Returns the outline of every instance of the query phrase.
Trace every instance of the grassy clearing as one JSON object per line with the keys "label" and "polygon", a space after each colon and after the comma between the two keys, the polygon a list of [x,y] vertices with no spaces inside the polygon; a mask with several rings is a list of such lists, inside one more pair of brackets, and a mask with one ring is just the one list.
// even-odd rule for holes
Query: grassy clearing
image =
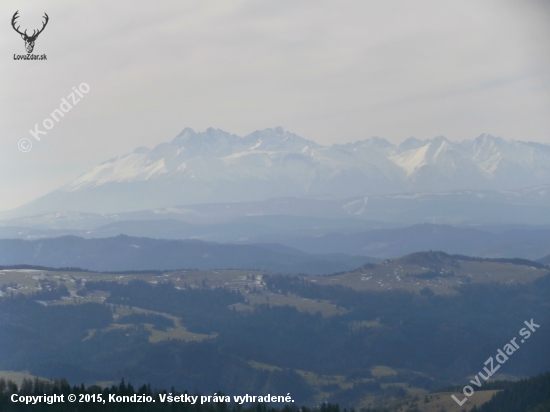
{"label": "grassy clearing", "polygon": [[308,312],[314,314],[319,312],[324,316],[332,316],[342,314],[346,312],[346,310],[330,303],[325,301],[321,301],[303,298],[299,296],[286,295],[282,295],[271,293],[265,293],[267,294],[255,295],[245,295],[251,305],[260,304],[267,304],[271,306],[292,306],[303,312]]}
{"label": "grassy clearing", "polygon": [[397,371],[390,367],[379,365],[371,368],[371,370],[372,376],[376,377],[387,376],[396,375]]}
{"label": "grassy clearing", "polygon": [[[216,333],[209,335],[190,332],[178,322],[176,328],[169,328],[165,331],[155,329],[153,324],[144,323],[144,327],[151,332],[149,339],[150,343],[155,343],[169,339],[177,339],[185,341],[201,341],[210,338],[214,338],[218,335]],[[132,328],[134,324],[112,324],[103,330],[107,331],[118,329],[121,330]],[[84,341],[90,339],[96,332],[96,328],[88,331],[88,336],[82,340]]]}
{"label": "grassy clearing", "polygon": [[201,341],[205,339],[214,338],[218,335],[216,333],[209,335],[190,332],[178,322],[176,328],[170,328],[166,331],[161,331],[153,328],[153,324],[145,324],[146,328],[150,330],[152,333],[149,338],[149,341],[153,343],[159,342],[163,340],[170,339],[177,339],[187,341]]}
{"label": "grassy clearing", "polygon": [[279,371],[283,369],[275,366],[263,363],[254,361],[248,361],[248,364],[254,368],[256,369],[272,371],[279,370]]}
{"label": "grassy clearing", "polygon": [[[173,320],[175,327],[173,328],[169,328],[165,331],[159,330],[154,328],[154,325],[146,323],[144,325],[151,333],[149,340],[152,343],[156,343],[168,339],[177,339],[187,341],[201,341],[205,339],[217,337],[217,334],[213,334],[209,335],[190,332],[180,323],[180,319],[174,316],[168,314],[140,308],[136,307],[118,306],[114,307],[115,313],[116,318],[127,316],[133,313],[142,314],[156,314]],[[113,324],[110,328],[125,328],[133,326],[132,324]]]}

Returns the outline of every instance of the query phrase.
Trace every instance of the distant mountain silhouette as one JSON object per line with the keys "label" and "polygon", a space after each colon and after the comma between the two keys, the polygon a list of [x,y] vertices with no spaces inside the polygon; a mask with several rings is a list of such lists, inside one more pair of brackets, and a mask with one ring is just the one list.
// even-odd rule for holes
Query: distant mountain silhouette
{"label": "distant mountain silhouette", "polygon": [[284,273],[327,274],[354,269],[368,262],[372,262],[377,260],[363,256],[355,257],[339,254],[313,255],[280,245],[267,244],[249,245],[238,245],[220,244],[195,240],[165,240],[130,237],[122,235],[116,237],[97,239],[85,239],[74,236],[66,236],[55,238],[31,241],[8,239],[0,239],[0,265],[17,265],[22,264],[52,267],[76,267],[99,271],[157,270],[184,269],[253,269]]}
{"label": "distant mountain silhouette", "polygon": [[318,236],[303,236],[275,235],[257,237],[252,241],[278,243],[310,253],[345,253],[351,255],[366,255],[381,258],[396,257],[415,252],[427,250],[441,250],[451,254],[498,258],[524,258],[534,260],[538,259],[550,251],[550,228],[529,228],[503,229],[493,231],[468,228],[460,228],[447,225],[420,224],[404,228],[376,229],[351,233],[329,233]]}

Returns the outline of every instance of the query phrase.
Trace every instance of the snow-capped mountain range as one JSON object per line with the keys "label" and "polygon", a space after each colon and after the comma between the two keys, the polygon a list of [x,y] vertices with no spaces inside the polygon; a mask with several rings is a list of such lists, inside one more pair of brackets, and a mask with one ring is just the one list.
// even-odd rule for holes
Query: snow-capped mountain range
{"label": "snow-capped mountain range", "polygon": [[82,212],[109,213],[202,203],[263,200],[280,197],[348,198],[356,196],[405,192],[436,192],[468,189],[477,190],[509,190],[550,183],[550,145],[530,142],[510,141],[484,134],[475,139],[452,142],[441,136],[424,141],[411,137],[397,146],[381,138],[374,137],[352,143],[323,146],[277,127],[260,131],[241,137],[213,128],[199,133],[187,127],[170,142],[160,144],[152,149],[140,147],[131,152],[104,162],[62,188],[19,208],[25,214],[72,210]]}

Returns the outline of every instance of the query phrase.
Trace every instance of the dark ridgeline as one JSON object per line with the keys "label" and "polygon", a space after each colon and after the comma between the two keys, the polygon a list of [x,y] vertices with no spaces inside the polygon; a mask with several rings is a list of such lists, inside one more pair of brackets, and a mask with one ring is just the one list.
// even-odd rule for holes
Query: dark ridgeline
{"label": "dark ridgeline", "polygon": [[377,260],[364,256],[351,256],[343,254],[311,254],[277,244],[223,244],[198,240],[177,240],[140,238],[120,235],[115,237],[92,239],[86,239],[75,236],[69,236],[31,241],[16,239],[0,239],[0,265],[25,265],[56,267],[77,267],[97,271],[107,271],[166,270],[197,268],[203,270],[234,268],[248,270],[262,270],[296,274],[303,273],[318,275],[350,270],[369,262]]}

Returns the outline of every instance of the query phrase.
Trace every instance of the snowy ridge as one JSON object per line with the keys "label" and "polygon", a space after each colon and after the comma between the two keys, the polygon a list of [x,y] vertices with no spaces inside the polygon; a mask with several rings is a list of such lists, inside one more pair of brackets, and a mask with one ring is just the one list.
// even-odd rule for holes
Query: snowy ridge
{"label": "snowy ridge", "polygon": [[512,190],[550,183],[550,145],[529,142],[511,141],[484,134],[473,140],[453,142],[442,136],[422,141],[411,137],[397,146],[377,136],[352,143],[323,146],[277,127],[255,132],[243,137],[212,128],[199,133],[189,128],[185,129],[170,142],[162,143],[151,149],[140,147],[131,152],[102,163],[59,190],[34,201],[30,210],[41,212],[72,210],[95,212],[111,212],[160,208],[186,204],[253,201],[279,197],[316,197],[345,198],[408,192],[437,192],[460,190]]}
{"label": "snowy ridge", "polygon": [[383,139],[375,137],[345,145],[322,146],[285,131],[281,128],[258,131],[244,137],[239,137],[219,130],[209,129],[203,133],[197,133],[186,127],[171,143],[162,143],[153,149],[139,148],[128,154],[109,160],[69,184],[71,190],[113,182],[124,182],[150,180],[166,174],[173,175],[179,174],[190,179],[234,179],[256,177],[265,179],[280,174],[302,173],[308,170],[318,177],[334,176],[348,170],[354,170],[368,177],[379,176],[406,181],[415,181],[424,168],[436,168],[438,173],[449,178],[460,177],[461,173],[469,175],[476,173],[488,180],[496,178],[503,169],[512,167],[540,176],[548,181],[550,174],[550,146],[516,141],[510,141],[484,134],[472,141],[451,142],[441,136],[431,140],[421,141],[412,137],[397,147]]}

